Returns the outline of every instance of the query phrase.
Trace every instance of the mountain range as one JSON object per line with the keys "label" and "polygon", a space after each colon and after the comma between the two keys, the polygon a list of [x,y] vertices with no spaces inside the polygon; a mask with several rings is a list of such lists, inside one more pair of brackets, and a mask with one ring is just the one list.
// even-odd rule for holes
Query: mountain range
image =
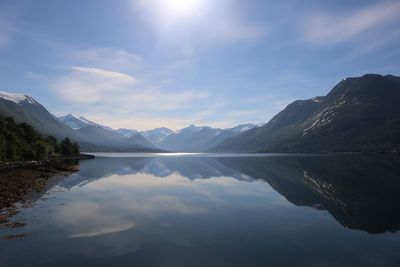
{"label": "mountain range", "polygon": [[57,117],[53,115],[42,105],[30,96],[12,93],[0,92],[0,114],[14,118],[18,122],[25,122],[31,125],[44,136],[51,135],[59,139],[67,137],[77,142],[84,151],[142,152],[171,151],[183,151],[187,152],[204,151],[223,141],[227,138],[235,136],[246,130],[250,129],[257,126],[252,124],[240,125],[234,128],[228,129],[220,129],[208,127],[197,127],[192,125],[175,132],[165,127],[140,132],[136,130],[123,128],[115,130],[110,127],[94,122],[84,117],[80,117],[69,114],[63,116]]}
{"label": "mountain range", "polygon": [[244,131],[257,127],[253,124],[249,124],[239,125],[233,128],[225,129],[214,128],[205,126],[199,127],[193,125],[174,132],[170,129],[163,127],[140,132],[133,129],[122,129],[114,130],[110,127],[98,124],[83,117],[76,117],[71,114],[67,114],[69,115],[58,117],[58,120],[72,128],[81,136],[91,136],[97,140],[97,143],[105,143],[111,146],[115,146],[121,143],[121,139],[135,140],[147,146],[145,147],[158,148],[167,151],[194,152],[201,152],[213,147],[228,138],[238,135]]}
{"label": "mountain range", "polygon": [[33,98],[26,95],[0,92],[0,114],[13,117],[17,122],[25,122],[33,126],[36,130],[44,135],[52,135],[60,139],[66,137],[78,142],[82,149],[86,151],[147,152],[158,151],[197,152],[258,152],[281,153],[319,153],[342,152],[400,152],[400,107],[398,103],[400,99],[400,77],[388,75],[367,74],[363,76],[343,79],[325,96],[320,96],[305,100],[297,100],[290,104],[267,123],[262,126],[251,124],[245,124],[226,129],[214,128],[206,126],[199,127],[194,125],[175,131],[164,127],[140,132],[136,130],[123,128],[115,130],[110,127],[70,114],[56,118]]}
{"label": "mountain range", "polygon": [[208,127],[207,126],[201,127],[197,127],[192,125],[170,134],[162,141],[158,145],[158,147],[165,150],[169,150],[187,152],[200,152],[205,151],[212,148],[216,145],[220,143],[229,138],[239,135],[243,132],[258,127],[253,124],[245,124],[243,125],[239,125],[233,128],[223,129]]}

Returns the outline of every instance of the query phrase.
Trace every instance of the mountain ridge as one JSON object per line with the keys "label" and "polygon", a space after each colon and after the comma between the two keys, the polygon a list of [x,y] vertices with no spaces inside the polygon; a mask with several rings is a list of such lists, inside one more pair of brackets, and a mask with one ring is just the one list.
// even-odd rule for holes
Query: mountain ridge
{"label": "mountain ridge", "polygon": [[376,74],[367,74],[360,77],[347,78],[338,83],[325,97],[318,97],[318,101],[314,102],[315,98],[306,100],[296,101],[288,105],[284,110],[279,113],[264,126],[226,140],[210,150],[217,152],[244,152],[319,153],[342,152],[395,152],[400,150],[400,110],[397,103],[400,99],[400,83],[394,82],[393,78]]}

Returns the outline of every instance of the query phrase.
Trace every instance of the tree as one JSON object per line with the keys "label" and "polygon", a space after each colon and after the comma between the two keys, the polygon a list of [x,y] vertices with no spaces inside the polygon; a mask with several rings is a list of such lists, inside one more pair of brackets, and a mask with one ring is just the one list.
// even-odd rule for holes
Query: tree
{"label": "tree", "polygon": [[64,155],[69,156],[73,154],[72,148],[71,146],[71,142],[69,138],[65,138],[61,143],[61,153]]}
{"label": "tree", "polygon": [[[0,127],[0,162],[4,161],[6,158],[6,154],[5,156],[6,150],[6,143],[3,133],[1,131],[1,125]],[[1,120],[0,123],[1,124]]]}
{"label": "tree", "polygon": [[21,160],[31,160],[35,159],[40,160],[46,159],[55,152],[67,156],[72,156],[79,155],[79,147],[77,143],[72,143],[70,139],[66,138],[59,144],[54,136],[50,136],[43,138],[33,127],[26,123],[17,124],[13,118],[7,117],[5,118],[0,115],[0,162],[5,162]]}
{"label": "tree", "polygon": [[23,137],[26,141],[29,144],[33,144],[37,139],[38,141],[39,136],[36,131],[35,131],[33,127],[26,123],[21,123],[19,127],[23,130]]}
{"label": "tree", "polygon": [[22,154],[22,158],[25,160],[30,160],[35,158],[35,152],[32,147],[27,147],[23,150]]}
{"label": "tree", "polygon": [[35,154],[35,158],[38,160],[42,160],[47,158],[48,156],[47,149],[46,145],[41,141],[37,141],[34,146]]}
{"label": "tree", "polygon": [[79,145],[75,142],[72,144],[73,154],[74,155],[76,156],[79,155],[80,151],[80,149]]}
{"label": "tree", "polygon": [[70,139],[69,138],[65,138],[61,143],[60,148],[61,146],[61,153],[66,156],[74,156],[79,155],[79,149],[80,149],[78,144],[76,143],[71,143]]}

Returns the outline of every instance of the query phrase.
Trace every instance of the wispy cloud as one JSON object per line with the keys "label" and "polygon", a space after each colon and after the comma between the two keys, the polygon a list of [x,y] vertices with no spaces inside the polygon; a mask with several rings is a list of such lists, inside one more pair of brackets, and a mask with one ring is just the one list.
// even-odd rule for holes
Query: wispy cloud
{"label": "wispy cloud", "polygon": [[192,105],[194,101],[204,99],[208,97],[210,93],[191,90],[179,91],[170,91],[157,88],[152,88],[148,89],[135,86],[137,78],[124,73],[101,69],[81,67],[73,66],[66,75],[59,78],[54,82],[54,88],[68,101],[75,103],[90,103],[92,104],[101,103],[115,106],[115,108],[128,108],[131,110],[149,110],[154,111],[177,110]]}
{"label": "wispy cloud", "polygon": [[97,103],[102,102],[106,99],[112,98],[125,91],[127,87],[133,86],[136,79],[132,76],[126,74],[108,70],[92,68],[78,67],[71,67],[69,72],[66,75],[59,78],[54,82],[54,88],[68,101],[76,103]]}
{"label": "wispy cloud", "polygon": [[66,56],[70,58],[69,59],[79,63],[88,65],[97,68],[103,68],[110,69],[118,71],[122,71],[133,70],[142,63],[142,58],[138,55],[121,49],[117,49],[102,47],[92,47],[94,48],[78,49],[74,48],[70,48]]}
{"label": "wispy cloud", "polygon": [[[75,66],[69,68],[68,72],[52,81],[52,84],[56,94],[58,94],[71,105],[75,105],[81,109],[86,110],[83,115],[116,128],[123,127],[130,127],[142,129],[148,129],[148,127],[156,127],[167,124],[179,127],[189,124],[190,120],[181,115],[174,117],[174,113],[179,112],[184,114],[202,107],[205,105],[203,101],[207,99],[211,96],[209,92],[196,90],[176,90],[155,87],[149,88],[140,86],[137,78],[128,74],[103,69],[82,67]],[[169,117],[164,116],[165,111],[169,113]]]}
{"label": "wispy cloud", "polygon": [[348,12],[333,12],[325,11],[315,12],[307,17],[301,25],[301,30],[305,41],[315,45],[332,45],[353,40],[353,39],[362,37],[364,35],[376,37],[376,35],[384,38],[381,27],[389,23],[398,23],[400,19],[400,2],[396,1],[389,2],[378,2],[377,4]]}
{"label": "wispy cloud", "polygon": [[79,72],[86,75],[98,78],[110,79],[117,80],[122,82],[131,83],[135,82],[135,78],[129,75],[123,73],[112,71],[101,69],[94,68],[78,67],[72,67],[71,69],[74,71]]}

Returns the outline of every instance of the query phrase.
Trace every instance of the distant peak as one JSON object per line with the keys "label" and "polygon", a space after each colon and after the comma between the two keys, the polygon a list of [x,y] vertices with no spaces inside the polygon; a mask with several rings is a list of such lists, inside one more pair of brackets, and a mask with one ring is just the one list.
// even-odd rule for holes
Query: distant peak
{"label": "distant peak", "polygon": [[72,118],[77,119],[77,117],[70,113],[66,115],[61,117],[62,118]]}
{"label": "distant peak", "polygon": [[245,124],[240,124],[230,129],[236,132],[243,132],[254,128],[258,126],[252,123],[249,123]]}
{"label": "distant peak", "polygon": [[90,124],[95,124],[95,123],[89,120],[82,116],[80,116],[79,119],[86,122]]}

